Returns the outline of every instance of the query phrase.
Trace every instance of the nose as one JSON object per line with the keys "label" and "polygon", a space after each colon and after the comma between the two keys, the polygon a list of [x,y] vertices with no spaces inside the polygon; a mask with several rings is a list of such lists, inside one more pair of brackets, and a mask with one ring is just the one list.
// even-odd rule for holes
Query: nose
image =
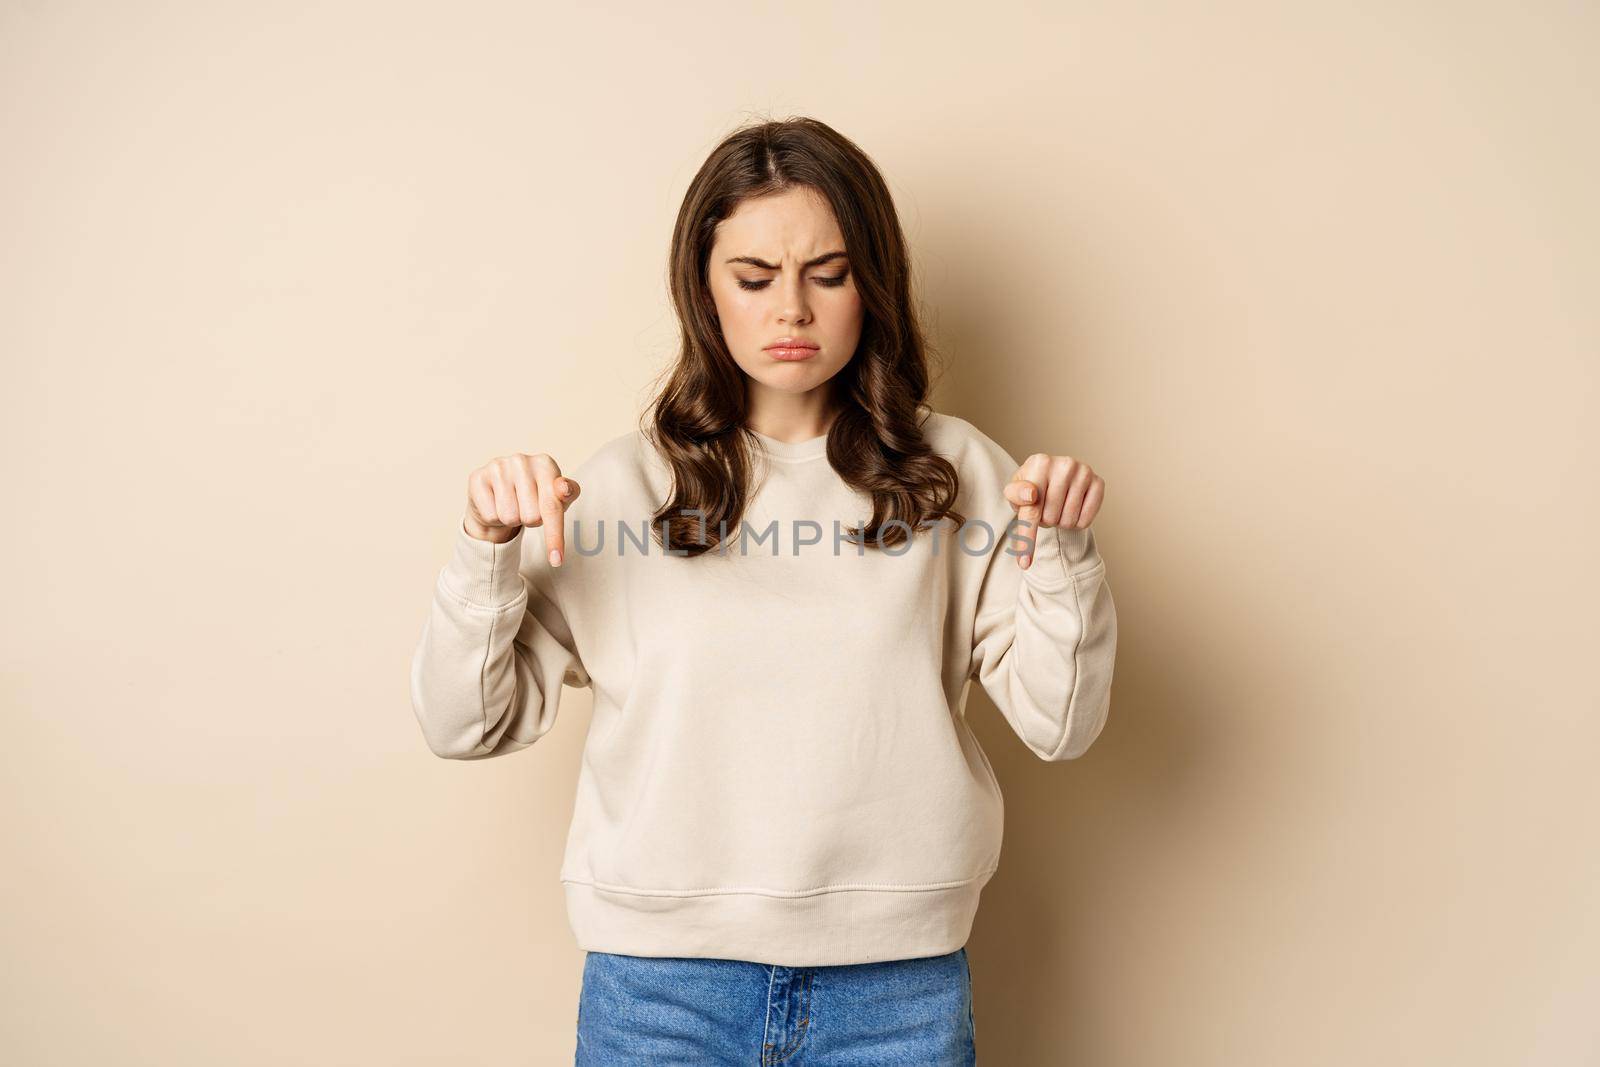
{"label": "nose", "polygon": [[780,322],[787,325],[799,325],[809,321],[809,306],[805,298],[804,281],[798,278],[790,278],[781,291]]}

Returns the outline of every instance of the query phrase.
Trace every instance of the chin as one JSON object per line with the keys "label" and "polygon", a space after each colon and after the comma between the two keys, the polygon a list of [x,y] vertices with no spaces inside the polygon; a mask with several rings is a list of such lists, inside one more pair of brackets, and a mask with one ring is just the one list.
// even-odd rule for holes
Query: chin
{"label": "chin", "polygon": [[768,387],[779,392],[801,394],[809,391],[825,380],[824,376],[809,373],[791,372],[785,373],[781,372],[774,375],[760,375],[754,376]]}

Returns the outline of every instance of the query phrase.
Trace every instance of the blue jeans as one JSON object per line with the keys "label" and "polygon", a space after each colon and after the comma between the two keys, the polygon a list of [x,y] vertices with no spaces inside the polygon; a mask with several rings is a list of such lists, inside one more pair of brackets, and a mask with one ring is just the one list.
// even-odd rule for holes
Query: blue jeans
{"label": "blue jeans", "polygon": [[578,1010],[576,1067],[768,1067],[885,1067],[904,1064],[919,1067],[972,1067],[975,1063],[975,1029],[968,958],[964,947],[946,955],[865,964],[794,967],[712,958],[644,957],[591,951],[586,954]]}

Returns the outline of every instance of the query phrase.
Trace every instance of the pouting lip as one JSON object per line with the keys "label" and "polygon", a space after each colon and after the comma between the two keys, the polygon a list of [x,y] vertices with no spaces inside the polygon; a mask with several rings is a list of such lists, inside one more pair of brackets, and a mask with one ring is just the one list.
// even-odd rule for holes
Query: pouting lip
{"label": "pouting lip", "polygon": [[803,339],[785,337],[764,346],[764,349],[785,348],[800,348],[819,349],[820,346],[813,342]]}

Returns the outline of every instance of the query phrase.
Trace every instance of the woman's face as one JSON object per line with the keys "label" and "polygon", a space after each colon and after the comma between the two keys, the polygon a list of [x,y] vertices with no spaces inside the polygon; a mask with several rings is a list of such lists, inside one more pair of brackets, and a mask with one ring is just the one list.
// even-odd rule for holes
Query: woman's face
{"label": "woman's face", "polygon": [[[797,187],[785,192],[747,200],[718,225],[707,267],[708,281],[727,348],[749,378],[753,395],[765,390],[792,395],[808,393],[823,387],[852,358],[861,335],[863,311],[837,223],[828,203],[811,187]],[[801,353],[777,352],[771,346],[784,339],[796,339],[818,346]]]}

